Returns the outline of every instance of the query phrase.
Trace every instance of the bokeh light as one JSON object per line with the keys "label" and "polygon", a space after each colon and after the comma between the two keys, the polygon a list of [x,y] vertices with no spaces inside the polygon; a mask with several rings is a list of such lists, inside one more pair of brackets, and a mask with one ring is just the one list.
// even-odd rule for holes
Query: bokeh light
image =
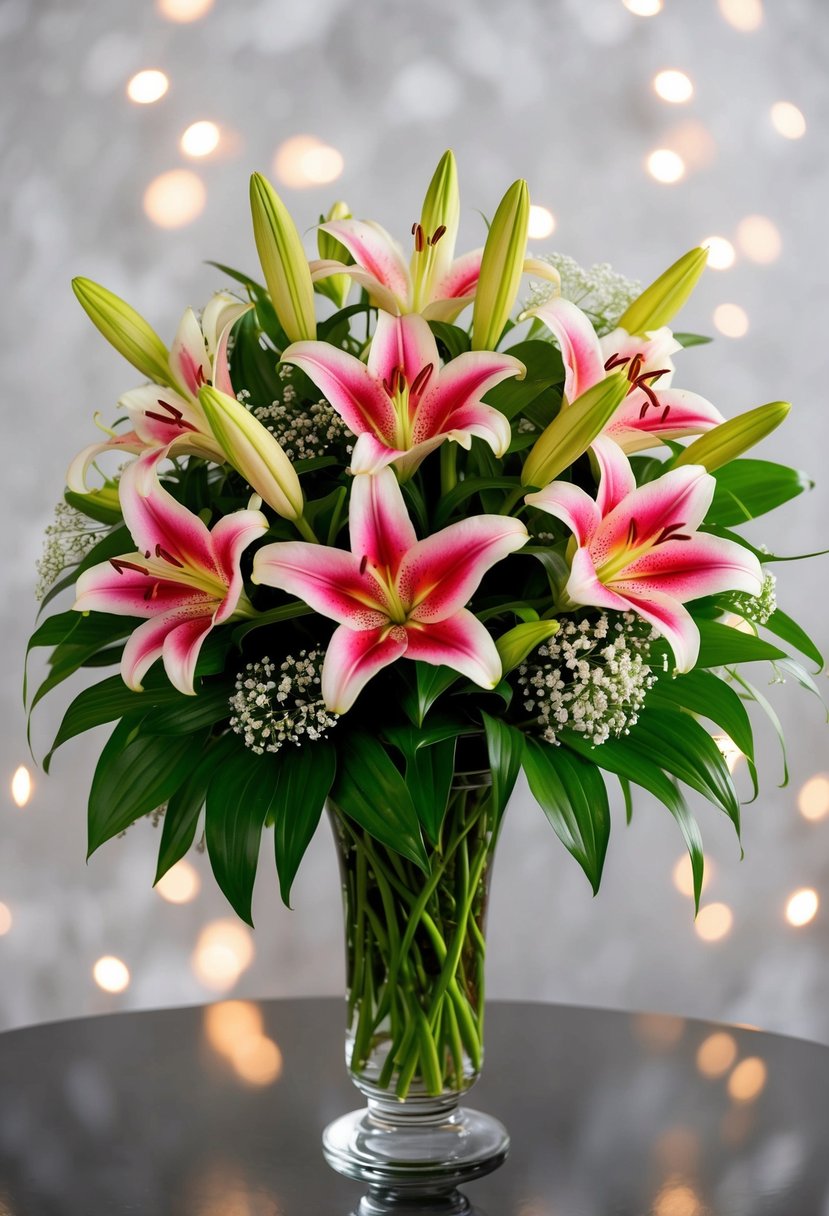
{"label": "bokeh light", "polygon": [[664,184],[672,184],[682,179],[685,174],[685,164],[681,156],[675,151],[665,148],[652,150],[645,161],[648,173],[657,181]]}
{"label": "bokeh light", "polygon": [[186,23],[194,21],[206,15],[213,6],[215,0],[156,0],[156,7],[161,16],[178,23]]}
{"label": "bokeh light", "polygon": [[179,228],[195,220],[202,212],[206,204],[206,189],[200,178],[190,170],[180,169],[163,173],[151,181],[144,192],[143,203],[145,213],[152,222],[163,228]]}
{"label": "bokeh light", "polygon": [[759,28],[763,22],[763,9],[762,0],[718,0],[719,9],[724,20],[734,28],[742,32],[751,32]]}
{"label": "bokeh light", "polygon": [[702,1211],[700,1200],[692,1188],[686,1185],[677,1183],[672,1183],[667,1185],[659,1192],[654,1201],[653,1208],[653,1216],[698,1216]]}
{"label": "bokeh light", "polygon": [[11,782],[11,793],[13,801],[18,808],[24,808],[32,798],[33,784],[30,772],[25,765],[20,765],[14,773]]}
{"label": "bokeh light", "polygon": [[793,140],[802,138],[806,131],[806,120],[801,110],[793,103],[781,100],[772,105],[770,115],[772,126],[782,137]]}
{"label": "bokeh light", "polygon": [[734,265],[736,254],[733,244],[727,239],[721,236],[709,236],[699,243],[708,248],[708,267],[717,270],[725,270]]}
{"label": "bokeh light", "polygon": [[718,941],[727,936],[733,926],[733,913],[727,904],[720,902],[714,902],[701,908],[694,924],[695,931],[702,940],[709,943]]}
{"label": "bokeh light", "polygon": [[643,17],[649,17],[657,15],[661,12],[663,5],[663,0],[623,0],[624,7],[629,11],[635,15]]}
{"label": "bokeh light", "polygon": [[283,142],[277,150],[273,164],[274,173],[282,185],[295,188],[307,188],[333,182],[341,175],[344,165],[343,157],[338,150],[309,135],[297,135]]}
{"label": "bokeh light", "polygon": [[760,264],[768,264],[774,262],[780,256],[782,249],[782,239],[778,228],[770,218],[759,214],[746,216],[737,226],[737,242],[742,252],[751,260]]}
{"label": "bokeh light", "polygon": [[749,320],[746,312],[742,307],[734,303],[723,303],[716,307],[713,314],[713,322],[718,331],[728,338],[739,338],[745,336],[749,328]]}
{"label": "bokeh light", "polygon": [[124,962],[115,956],[104,956],[97,960],[93,968],[93,977],[99,988],[108,993],[117,994],[126,990],[130,982],[130,971]]}
{"label": "bokeh light", "polygon": [[663,100],[673,104],[682,104],[690,100],[694,92],[693,82],[687,74],[677,69],[666,69],[657,73],[653,81],[653,88],[657,95]]}
{"label": "bokeh light", "polygon": [[737,1045],[733,1036],[725,1032],[717,1032],[707,1037],[699,1046],[696,1057],[697,1068],[702,1075],[710,1079],[716,1079],[725,1075],[733,1065],[737,1055]]}
{"label": "bokeh light", "polygon": [[246,1037],[238,1043],[230,1056],[233,1067],[240,1079],[251,1085],[268,1085],[276,1081],[282,1073],[283,1059],[280,1049],[274,1041],[263,1035]]}
{"label": "bokeh light", "polygon": [[673,127],[666,135],[669,146],[681,159],[686,171],[697,171],[710,166],[716,160],[717,146],[711,131],[701,122],[695,119],[689,119]]}
{"label": "bokeh light", "polygon": [[787,922],[794,927],[802,927],[810,923],[816,916],[819,906],[819,898],[816,891],[811,888],[801,888],[793,893],[788,899],[786,904],[785,915]]}
{"label": "bokeh light", "polygon": [[829,775],[821,773],[812,777],[805,782],[798,794],[798,807],[802,816],[809,821],[818,821],[829,815]]}
{"label": "bokeh light", "polygon": [[151,104],[159,100],[167,93],[169,86],[169,80],[165,73],[158,69],[145,69],[137,73],[128,81],[126,89],[128,98],[136,104]]}
{"label": "bokeh light", "polygon": [[5,903],[0,902],[0,936],[6,935],[12,927],[13,919],[11,911]]}
{"label": "bokeh light", "polygon": [[547,238],[554,232],[556,225],[555,217],[550,210],[542,206],[533,204],[530,208],[528,227],[528,237],[533,240],[539,240]]}
{"label": "bokeh light", "polygon": [[745,757],[741,750],[727,734],[718,734],[712,736],[713,740],[724,759],[730,773],[734,773],[740,761]]}
{"label": "bokeh light", "polygon": [[180,143],[181,150],[187,155],[194,158],[206,157],[218,147],[221,137],[221,133],[217,124],[209,120],[199,120],[188,126],[181,136]]}
{"label": "bokeh light", "polygon": [[[672,880],[677,892],[691,899],[694,895],[693,872],[690,856],[686,851],[676,862],[672,871]],[[704,892],[714,874],[714,865],[706,855],[705,857],[702,884],[702,889]]]}
{"label": "bokeh light", "polygon": [[188,860],[182,859],[171,868],[156,884],[155,889],[165,900],[174,904],[184,904],[193,900],[198,894],[201,887],[201,880],[198,872]]}
{"label": "bokeh light", "polygon": [[244,1038],[261,1036],[263,1032],[263,1019],[260,1007],[252,1001],[229,1000],[208,1005],[204,1012],[204,1024],[205,1034],[210,1045],[220,1054],[230,1057],[238,1043]]}
{"label": "bokeh light", "polygon": [[685,1028],[685,1022],[683,1018],[672,1015],[642,1012],[632,1015],[632,1029],[637,1039],[648,1048],[657,1051],[667,1051],[674,1047],[681,1039]]}
{"label": "bokeh light", "polygon": [[200,933],[190,962],[196,977],[208,988],[215,991],[226,991],[234,985],[240,976],[250,965],[255,954],[251,932],[243,925],[228,918],[208,923]]}
{"label": "bokeh light", "polygon": [[728,1093],[733,1100],[740,1102],[749,1102],[755,1100],[763,1090],[767,1079],[767,1069],[763,1060],[758,1057],[749,1057],[740,1062],[734,1069],[728,1081]]}

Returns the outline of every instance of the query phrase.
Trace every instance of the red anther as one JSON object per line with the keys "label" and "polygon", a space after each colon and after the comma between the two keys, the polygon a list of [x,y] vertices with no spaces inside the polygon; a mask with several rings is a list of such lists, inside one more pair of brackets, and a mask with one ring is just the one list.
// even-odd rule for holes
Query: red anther
{"label": "red anther", "polygon": [[441,224],[435,231],[430,240],[430,245],[435,246],[447,230],[446,225]]}
{"label": "red anther", "polygon": [[415,243],[415,248],[416,252],[422,252],[424,248],[425,240],[422,226],[418,223],[415,227],[414,231]]}
{"label": "red anther", "polygon": [[633,386],[640,389],[646,396],[648,401],[644,408],[647,409],[648,405],[652,405],[655,408],[659,408],[660,403],[654,391],[649,385],[636,381]]}
{"label": "red anther", "polygon": [[359,567],[359,571],[361,575],[365,573],[367,567],[368,561],[368,555],[364,555],[361,559]]}
{"label": "red anther", "polygon": [[684,520],[664,527],[654,542],[654,545],[658,545],[669,539],[686,540],[692,539],[689,535],[678,534],[677,530],[685,526]]}
{"label": "red anther", "polygon": [[184,426],[180,415],[178,418],[172,418],[153,411],[145,411],[145,416],[161,422],[168,425],[175,426]]}
{"label": "red anther", "polygon": [[382,385],[387,395],[392,396],[392,389],[390,383],[384,376],[382,380]]}
{"label": "red anther", "polygon": [[638,378],[638,382],[644,382],[650,380],[654,380],[654,381],[663,375],[669,373],[670,369],[665,368],[641,374]]}
{"label": "red anther", "polygon": [[119,575],[123,574],[124,570],[131,570],[139,573],[143,575],[148,575],[147,569],[140,565],[129,561],[117,558],[109,558],[110,563]]}
{"label": "red anther", "polygon": [[638,530],[635,518],[631,517],[628,528],[627,539],[628,546],[635,544],[638,537]]}
{"label": "red anther", "polygon": [[149,602],[155,599],[158,595],[159,583],[155,582],[149,587],[145,591],[143,595],[143,599],[145,602]]}
{"label": "red anther", "polygon": [[650,404],[650,403],[647,399],[640,408],[639,415],[640,420],[644,419]]}
{"label": "red anther", "polygon": [[161,399],[157,399],[157,404],[171,415],[176,421],[180,421],[182,417],[182,413],[178,408],[167,402]]}
{"label": "red anther", "polygon": [[202,386],[205,382],[205,378],[203,368],[200,364],[196,370],[195,377],[197,386]]}
{"label": "red anther", "polygon": [[155,549],[156,556],[179,568],[183,568],[184,564],[172,555],[158,543]]}
{"label": "red anther", "polygon": [[641,353],[637,353],[630,361],[628,369],[628,378],[631,382],[635,382],[638,378],[643,361],[643,357]]}
{"label": "red anther", "polygon": [[416,234],[416,230],[418,226],[417,222],[416,221],[412,223],[411,229],[411,233],[413,236]]}
{"label": "red anther", "polygon": [[604,364],[604,370],[609,371],[617,367],[623,366],[629,362],[629,356],[623,356],[617,353],[607,359],[607,360]]}
{"label": "red anther", "polygon": [[660,421],[663,422],[665,421],[671,409],[670,405],[666,405],[663,410],[661,416]]}
{"label": "red anther", "polygon": [[410,390],[411,395],[418,396],[425,388],[431,376],[434,369],[434,363],[429,363],[420,369],[413,381]]}
{"label": "red anther", "polygon": [[407,387],[407,382],[404,370],[401,366],[397,370],[397,392],[401,394],[405,392]]}

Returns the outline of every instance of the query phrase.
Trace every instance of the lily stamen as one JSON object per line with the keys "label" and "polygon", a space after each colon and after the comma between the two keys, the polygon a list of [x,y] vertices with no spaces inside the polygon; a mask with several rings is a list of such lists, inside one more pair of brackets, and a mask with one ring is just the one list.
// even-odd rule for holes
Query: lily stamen
{"label": "lily stamen", "polygon": [[179,568],[183,568],[184,563],[180,561],[171,554],[159,544],[157,544],[155,550],[156,556],[169,563]]}
{"label": "lily stamen", "polygon": [[123,574],[124,570],[131,570],[146,576],[149,572],[146,568],[136,563],[117,558],[110,558],[109,563],[116,571],[119,575]]}

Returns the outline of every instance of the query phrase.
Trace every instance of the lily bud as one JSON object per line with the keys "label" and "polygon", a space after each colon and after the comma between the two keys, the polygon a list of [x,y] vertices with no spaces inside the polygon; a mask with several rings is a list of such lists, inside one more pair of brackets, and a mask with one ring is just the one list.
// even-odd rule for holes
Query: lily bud
{"label": "lily bud", "polygon": [[117,484],[107,483],[103,487],[90,491],[82,493],[67,489],[64,496],[67,503],[93,520],[110,525],[122,521],[122,512]]}
{"label": "lily bud", "polygon": [[421,241],[416,243],[411,262],[411,275],[413,284],[415,312],[428,299],[431,285],[447,271],[452,261],[459,222],[460,204],[456,162],[453,152],[449,149],[443,155],[432,177],[424,199],[420,219]]}
{"label": "lily bud", "polygon": [[[330,299],[339,310],[344,306],[350,290],[352,281],[348,275],[340,274],[321,279],[314,285],[316,290]],[[317,230],[317,242],[320,259],[324,261],[337,261],[347,264],[353,263],[353,258],[346,248],[333,236],[321,229]],[[321,218],[321,222],[340,221],[353,218],[348,204],[343,201],[336,201],[325,216]]]}
{"label": "lily bud", "polygon": [[695,247],[675,262],[633,301],[619,319],[618,326],[631,334],[644,334],[668,324],[687,301],[706,266],[708,255],[707,248]]}
{"label": "lily bud", "polygon": [[243,476],[260,497],[282,517],[294,521],[303,514],[304,500],[298,477],[290,461],[278,441],[249,411],[235,399],[211,386],[203,386],[199,394],[199,402],[215,437],[230,464]]}
{"label": "lily bud", "polygon": [[584,453],[610,420],[627,394],[630,384],[623,372],[615,372],[591,387],[570,405],[563,408],[538,439],[529,453],[522,472],[522,483],[527,486],[545,487]]}
{"label": "lily bud", "polygon": [[261,174],[255,173],[251,176],[250,195],[255,242],[270,296],[279,321],[290,341],[313,340],[316,336],[313,288],[309,266],[299,233],[286,207],[269,182]]}
{"label": "lily bud", "polygon": [[778,401],[763,405],[724,422],[710,430],[686,447],[673,463],[673,467],[694,464],[702,465],[710,473],[736,458],[755,445],[772,432],[785,420],[791,409],[791,403]]}
{"label": "lily bud", "polygon": [[484,249],[474,304],[472,326],[472,350],[494,350],[515,302],[523,269],[530,207],[528,186],[524,180],[518,180],[509,188],[501,201],[491,224]]}
{"label": "lily bud", "polygon": [[155,383],[176,388],[176,383],[169,368],[167,347],[148,323],[125,301],[94,281],[81,277],[72,279],[72,288],[78,300],[91,320],[107,340],[136,368]]}
{"label": "lily bud", "polygon": [[518,666],[536,648],[555,634],[559,628],[559,622],[555,620],[540,620],[518,624],[496,640],[496,647],[500,656],[504,675],[508,674]]}

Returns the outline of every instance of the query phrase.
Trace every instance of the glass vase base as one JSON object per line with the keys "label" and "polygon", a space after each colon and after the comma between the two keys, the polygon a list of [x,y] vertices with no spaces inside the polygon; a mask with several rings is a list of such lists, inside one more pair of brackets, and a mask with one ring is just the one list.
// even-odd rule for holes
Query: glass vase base
{"label": "glass vase base", "polygon": [[347,1177],[369,1183],[369,1193],[358,1208],[359,1216],[379,1216],[384,1213],[406,1216],[408,1212],[423,1211],[439,1216],[454,1216],[472,1211],[468,1202],[456,1187],[488,1174],[502,1164],[509,1150],[509,1136],[504,1126],[492,1116],[464,1107],[456,1107],[433,1118],[404,1116],[397,1118],[390,1112],[378,1112],[370,1106],[341,1117],[329,1125],[323,1134],[323,1153],[330,1166]]}

